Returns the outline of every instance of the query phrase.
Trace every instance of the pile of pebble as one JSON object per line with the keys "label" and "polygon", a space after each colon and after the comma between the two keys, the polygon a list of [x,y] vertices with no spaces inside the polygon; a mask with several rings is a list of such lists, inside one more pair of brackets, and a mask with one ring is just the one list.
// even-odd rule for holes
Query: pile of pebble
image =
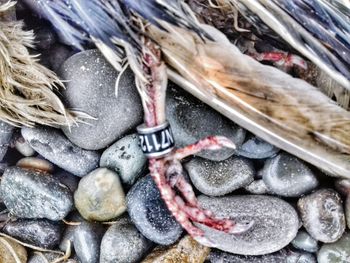
{"label": "pile of pebble", "polygon": [[69,262],[93,263],[140,262],[234,262],[275,263],[350,262],[350,201],[350,180],[327,176],[319,170],[261,140],[235,124],[173,84],[169,84],[167,96],[167,116],[173,130],[178,147],[187,145],[209,135],[222,135],[231,139],[238,146],[237,150],[225,149],[217,151],[207,151],[185,161],[184,167],[202,206],[215,212],[218,216],[229,217],[239,222],[254,221],[253,227],[245,233],[238,235],[230,235],[198,225],[218,246],[212,250],[197,243],[186,234],[168,211],[147,171],[147,160],[139,149],[135,128],[142,123],[143,113],[131,70],[124,71],[120,77],[117,97],[115,93],[115,82],[118,74],[95,49],[77,53],[68,46],[59,42],[55,34],[49,26],[37,18],[30,17],[30,24],[36,29],[39,51],[43,53],[42,63],[56,71],[62,79],[69,80],[61,96],[68,107],[85,112],[94,118],[71,128],[55,127],[15,128],[0,122],[0,169],[2,173],[0,188],[0,262],[25,262],[36,263],[59,262],[65,259]]}

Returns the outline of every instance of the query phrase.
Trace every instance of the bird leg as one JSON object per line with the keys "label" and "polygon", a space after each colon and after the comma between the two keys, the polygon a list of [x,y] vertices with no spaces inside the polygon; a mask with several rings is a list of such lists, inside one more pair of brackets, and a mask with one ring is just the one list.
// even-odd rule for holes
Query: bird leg
{"label": "bird leg", "polygon": [[[217,150],[226,147],[236,148],[231,141],[224,137],[216,136],[211,136],[196,143],[183,148],[175,150],[160,158],[149,158],[149,171],[160,192],[161,196],[171,213],[186,231],[195,239],[205,245],[215,246],[214,243],[204,236],[204,232],[193,224],[196,222],[227,233],[242,233],[251,227],[251,224],[238,224],[229,219],[222,219],[218,218],[211,212],[200,207],[191,185],[186,180],[183,175],[183,169],[181,164],[181,160],[190,155],[195,154],[203,150]],[[145,117],[145,126],[152,127],[158,126],[166,122],[165,111],[165,101],[167,81],[167,75],[165,65],[161,58],[161,52],[153,42],[145,40],[143,55],[143,70],[149,82],[143,85],[143,90],[148,95],[147,98],[142,98],[144,107]],[[181,196],[176,193],[174,188],[177,188]]]}

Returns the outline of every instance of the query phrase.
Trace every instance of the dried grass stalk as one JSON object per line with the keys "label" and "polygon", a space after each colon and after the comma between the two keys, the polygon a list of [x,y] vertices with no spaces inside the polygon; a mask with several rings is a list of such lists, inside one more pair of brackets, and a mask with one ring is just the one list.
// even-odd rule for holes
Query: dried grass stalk
{"label": "dried grass stalk", "polygon": [[[84,114],[73,111],[68,111],[53,91],[64,86],[58,78],[56,74],[38,63],[37,57],[30,54],[27,48],[33,48],[34,35],[32,31],[23,31],[23,22],[19,21],[10,21],[0,20],[0,119],[15,126],[32,126],[39,124],[52,126],[65,125],[72,125],[81,117],[86,117]],[[15,2],[8,2],[0,6],[0,15],[6,13],[10,8],[14,6]]]}

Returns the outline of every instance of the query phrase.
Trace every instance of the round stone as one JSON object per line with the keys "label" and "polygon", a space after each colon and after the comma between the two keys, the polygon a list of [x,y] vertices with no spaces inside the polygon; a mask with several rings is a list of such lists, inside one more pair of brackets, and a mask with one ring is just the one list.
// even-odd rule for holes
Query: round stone
{"label": "round stone", "polygon": [[292,242],[292,244],[295,248],[303,250],[307,252],[314,253],[318,251],[318,244],[317,240],[316,240],[309,235],[306,231],[300,230],[297,235],[295,239]]}
{"label": "round stone", "polygon": [[318,263],[346,263],[350,262],[350,233],[345,233],[339,240],[334,243],[328,244],[323,244],[320,250],[318,251],[317,256]]}
{"label": "round stone", "polygon": [[263,179],[268,189],[272,192],[278,195],[286,197],[298,197],[304,194],[309,192],[314,189],[318,186],[318,181],[316,177],[310,169],[301,161],[297,158],[293,156],[286,153],[281,153],[275,157],[266,161],[263,171]]}
{"label": "round stone", "polygon": [[45,127],[28,128],[24,127],[22,130],[22,135],[32,148],[49,161],[77,176],[83,176],[98,167],[100,156],[99,152],[85,150],[73,144],[58,130],[53,128]]}
{"label": "round stone", "polygon": [[34,149],[30,146],[28,142],[22,137],[21,137],[17,139],[16,138],[15,145],[16,150],[24,156],[26,157],[30,157],[34,155],[35,153]]}
{"label": "round stone", "polygon": [[0,190],[4,203],[11,214],[20,218],[31,218],[35,219],[46,218],[55,221],[61,220],[73,209],[73,200],[72,195],[68,187],[62,184],[54,177],[41,172],[14,167],[8,167],[5,171],[2,177]]}
{"label": "round stone", "polygon": [[257,137],[251,137],[253,138],[249,138],[246,142],[245,141],[239,149],[237,149],[237,155],[238,155],[251,159],[263,159],[272,157],[276,155],[279,151],[279,149],[272,145]]}
{"label": "round stone", "polygon": [[154,242],[163,245],[168,245],[172,244],[178,240],[182,232],[182,228],[168,210],[163,200],[162,200],[158,189],[150,176],[147,176],[137,181],[136,183],[127,194],[127,208],[130,218],[137,228],[145,237]]}
{"label": "round stone", "polygon": [[130,68],[123,72],[119,80],[119,84],[117,88],[117,96],[115,88],[118,73],[106,60],[98,50],[88,50],[76,54],[66,60],[59,71],[61,79],[70,80],[66,84],[66,88],[62,93],[68,107],[77,109],[95,118],[91,120],[85,120],[87,124],[83,123],[71,128],[65,127],[62,128],[67,137],[75,144],[85,149],[95,150],[104,148],[111,144],[131,130],[135,129],[142,121],[143,115],[141,103],[134,80],[134,76]]}
{"label": "round stone", "polygon": [[124,137],[106,149],[103,153],[100,160],[100,167],[106,167],[117,172],[121,179],[123,183],[128,185],[132,185],[142,174],[145,170],[147,162],[147,160],[139,146],[138,142],[138,138],[136,134],[132,134]]}
{"label": "round stone", "polygon": [[341,237],[345,229],[345,217],[341,199],[338,193],[331,189],[321,189],[309,195],[300,198],[298,202],[298,209],[299,209],[303,224],[308,233],[315,239],[327,243],[333,243]]}
{"label": "round stone", "polygon": [[299,226],[299,221],[298,216],[294,208],[286,202],[276,197],[253,195],[218,197],[208,197],[203,195],[199,197],[199,202],[202,207],[211,211],[217,216],[221,218],[230,218],[237,222],[254,222],[253,226],[246,232],[238,235],[234,235],[212,229],[206,226],[199,224],[195,224],[205,231],[206,235],[217,249],[236,254],[245,255],[261,255],[275,252],[281,249],[290,243],[296,236]]}
{"label": "round stone", "polygon": [[125,199],[125,195],[118,176],[116,173],[106,168],[98,168],[81,179],[77,189],[74,194],[74,199],[75,205],[80,214],[87,220],[106,221],[113,219],[120,215],[126,211]]}
{"label": "round stone", "polygon": [[210,196],[221,196],[232,192],[235,190],[245,186],[254,180],[254,169],[252,163],[246,159],[233,156],[221,162],[210,161],[199,157],[193,158],[190,162],[186,163],[185,167],[195,187],[201,192]]}
{"label": "round stone", "polygon": [[269,191],[265,183],[262,179],[257,179],[259,180],[255,180],[248,185],[244,187],[245,190],[251,194],[256,194],[261,195],[269,193]]}
{"label": "round stone", "polygon": [[143,236],[140,233],[131,222],[129,219],[124,217],[117,220],[117,222],[108,228],[102,239],[101,246],[100,263],[134,263],[139,262],[150,248],[152,243]]}
{"label": "round stone", "polygon": [[[245,139],[245,131],[216,111],[172,83],[170,83],[167,91],[166,110],[167,116],[173,132],[176,144],[179,147],[184,147],[208,136],[217,135],[224,136],[233,141],[239,148]],[[196,155],[201,157],[215,161],[221,161],[226,159],[233,155],[235,151],[232,149],[225,148],[215,151],[204,151]]]}

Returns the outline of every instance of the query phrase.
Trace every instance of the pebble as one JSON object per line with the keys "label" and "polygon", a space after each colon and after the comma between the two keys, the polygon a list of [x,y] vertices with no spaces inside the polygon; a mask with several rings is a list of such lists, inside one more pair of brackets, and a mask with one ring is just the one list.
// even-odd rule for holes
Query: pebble
{"label": "pebble", "polygon": [[4,237],[0,237],[0,262],[3,263],[26,263],[27,261],[27,252],[25,248],[21,245],[9,239]]}
{"label": "pebble", "polygon": [[245,186],[254,180],[254,169],[252,163],[247,159],[233,156],[223,161],[219,162],[207,160],[199,157],[193,158],[190,162],[186,163],[185,167],[194,185],[200,192],[210,196],[218,196],[225,195],[234,191],[235,190]]}
{"label": "pebble", "polygon": [[266,185],[270,191],[278,195],[286,197],[298,197],[309,192],[314,189],[318,186],[318,181],[316,177],[310,169],[301,161],[296,157],[293,156],[286,153],[281,153],[275,157],[266,161],[263,171],[263,179]]}
{"label": "pebble", "polygon": [[71,218],[76,222],[82,222],[77,226],[68,226],[64,234],[59,247],[61,251],[66,251],[70,243],[72,245],[77,256],[81,263],[99,263],[100,251],[100,247],[101,241],[103,234],[103,227],[99,224],[88,222],[76,215]]}
{"label": "pebble", "polygon": [[16,221],[10,221],[3,227],[2,231],[7,234],[26,243],[27,243],[43,248],[52,248],[59,244],[61,237],[61,225],[47,220],[30,220],[20,219]]}
{"label": "pebble", "polygon": [[111,144],[141,123],[143,118],[143,114],[141,102],[134,81],[134,76],[131,70],[127,69],[122,75],[119,81],[118,92],[118,96],[115,95],[115,87],[118,74],[114,69],[97,50],[88,50],[76,54],[66,60],[59,71],[61,79],[71,80],[66,83],[66,88],[62,93],[68,107],[80,110],[97,119],[94,120],[85,120],[90,124],[79,124],[79,126],[71,127],[71,131],[66,127],[62,128],[67,137],[75,144],[85,149],[96,150],[104,148]]}
{"label": "pebble", "polygon": [[145,170],[147,162],[147,159],[140,148],[138,142],[138,138],[136,134],[132,134],[124,137],[106,149],[103,153],[100,160],[100,167],[106,167],[117,172],[120,177],[121,181],[125,184],[129,185],[133,185],[135,182],[142,174]]}
{"label": "pebble", "polygon": [[74,198],[75,206],[79,212],[86,220],[103,221],[107,221],[115,218],[126,211],[125,196],[119,177],[116,173],[106,168],[98,168],[87,175],[80,180],[78,187],[74,194]]}
{"label": "pebble", "polygon": [[[63,257],[62,256],[61,254],[51,253],[38,252],[34,252],[32,256],[29,258],[28,263],[48,263],[53,262],[59,258]],[[65,263],[69,263],[69,261],[65,261]]]}
{"label": "pebble", "polygon": [[168,248],[160,247],[157,248],[142,261],[142,263],[171,263],[175,262],[192,263],[203,263],[207,257],[210,251],[208,247],[203,246],[191,238],[191,237],[187,235],[177,243]]}
{"label": "pebble", "polygon": [[318,248],[318,241],[313,238],[305,231],[304,230],[300,230],[297,235],[295,239],[292,242],[292,244],[295,248],[300,249],[307,252],[313,253],[317,252]]}
{"label": "pebble", "polygon": [[53,164],[44,159],[42,159],[35,157],[26,157],[21,159],[17,162],[16,166],[26,169],[35,170],[51,174],[53,172],[54,168]]}
{"label": "pebble", "polygon": [[334,243],[328,244],[323,244],[320,250],[318,251],[317,256],[318,263],[349,263],[350,261],[350,232],[346,232],[340,239]]}
{"label": "pebble", "polygon": [[43,49],[49,49],[56,41],[56,35],[51,27],[46,25],[41,25],[39,29],[37,30],[35,30],[35,36],[36,48]]}
{"label": "pebble", "polygon": [[349,194],[346,198],[345,205],[345,213],[347,225],[350,230],[350,196]]}
{"label": "pebble", "polygon": [[14,130],[14,126],[12,126],[6,123],[7,122],[0,121],[0,161],[2,160],[7,152]]}
{"label": "pebble", "polygon": [[60,181],[60,182],[68,187],[72,193],[74,193],[78,187],[79,181],[80,178],[64,170],[59,170],[52,175]]}
{"label": "pebble", "polygon": [[28,142],[22,137],[19,137],[15,142],[15,147],[17,151],[21,154],[26,157],[30,157],[34,155],[35,153],[34,149],[30,146]]}
{"label": "pebble", "polygon": [[[210,107],[183,90],[174,84],[170,83],[167,90],[166,112],[168,117],[168,120],[171,125],[177,147],[184,147],[208,136],[216,135],[225,136],[234,142],[238,148],[241,146],[245,138],[246,131],[241,128]],[[217,151],[204,151],[196,155],[201,157],[215,161],[221,161],[227,159],[235,153],[234,149],[225,148]]]}
{"label": "pebble", "polygon": [[51,162],[77,176],[83,176],[98,167],[100,156],[99,152],[86,150],[80,148],[72,143],[58,130],[53,128],[45,127],[30,128],[24,127],[22,130],[22,135],[30,145],[36,151],[45,158]]}
{"label": "pebble", "polygon": [[281,249],[290,243],[296,236],[299,226],[299,221],[298,216],[294,208],[286,202],[276,197],[255,195],[234,196],[220,197],[208,197],[203,195],[199,197],[199,202],[204,209],[210,210],[219,217],[230,218],[239,223],[248,222],[254,222],[253,226],[247,232],[237,235],[233,235],[218,231],[212,229],[203,225],[196,224],[206,232],[206,236],[215,244],[218,249],[235,254],[246,255],[261,255],[275,252]]}
{"label": "pebble", "polygon": [[269,192],[269,191],[265,183],[262,179],[257,179],[259,180],[255,180],[248,185],[244,187],[245,190],[251,194],[255,194],[259,195],[268,194]]}
{"label": "pebble", "polygon": [[168,210],[163,200],[162,200],[158,189],[150,176],[149,175],[140,179],[136,183],[127,194],[127,210],[132,221],[138,229],[145,237],[154,242],[163,245],[168,245],[172,244],[178,240],[182,232],[182,228]]}
{"label": "pebble", "polygon": [[345,217],[341,199],[338,193],[330,189],[321,189],[309,195],[300,198],[298,202],[298,207],[304,227],[307,231],[314,239],[327,243],[332,243],[338,240],[344,232],[345,228]]}
{"label": "pebble", "polygon": [[261,159],[270,158],[274,156],[279,152],[278,148],[272,145],[257,137],[251,137],[253,138],[249,138],[246,142],[245,141],[239,149],[237,149],[237,155],[238,155],[251,159]]}
{"label": "pebble", "polygon": [[208,263],[316,263],[316,259],[312,254],[294,251],[291,251],[287,249],[283,249],[279,251],[271,254],[259,256],[245,256],[232,254],[224,252],[217,250],[212,250],[208,258]]}
{"label": "pebble", "polygon": [[134,263],[139,262],[144,256],[150,248],[152,243],[143,236],[140,233],[131,222],[129,218],[124,217],[117,220],[116,223],[109,227],[102,239],[101,246],[100,263]]}
{"label": "pebble", "polygon": [[343,195],[346,196],[350,194],[350,180],[348,179],[337,179],[335,182],[335,188],[337,191],[338,192]]}
{"label": "pebble", "polygon": [[75,53],[67,46],[59,43],[55,43],[54,45],[47,50],[44,50],[42,53],[41,61],[51,69],[55,72],[57,72],[64,62]]}
{"label": "pebble", "polygon": [[73,199],[68,187],[60,183],[56,178],[41,172],[24,169],[16,167],[8,167],[5,171],[2,177],[0,190],[5,204],[11,214],[20,218],[32,218],[36,219],[45,218],[55,221],[63,219],[73,208]]}

